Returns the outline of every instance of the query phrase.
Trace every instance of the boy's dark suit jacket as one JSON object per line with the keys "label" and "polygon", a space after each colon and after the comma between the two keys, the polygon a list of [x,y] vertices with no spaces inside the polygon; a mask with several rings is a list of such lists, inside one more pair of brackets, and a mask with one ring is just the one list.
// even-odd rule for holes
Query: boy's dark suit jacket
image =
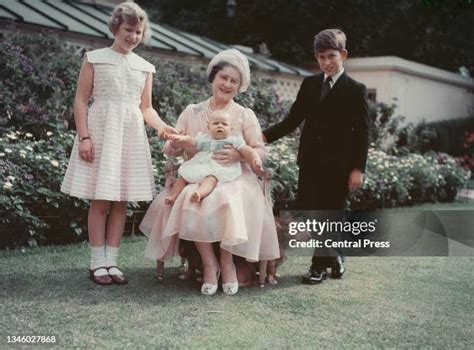
{"label": "boy's dark suit jacket", "polygon": [[300,169],[300,175],[298,187],[299,209],[343,209],[343,204],[347,195],[347,182],[350,172],[356,168],[364,172],[366,164],[368,148],[368,110],[365,86],[349,77],[344,72],[340,77],[324,99],[320,102],[320,97],[324,73],[304,78],[296,99],[287,118],[263,132],[269,143],[290,133],[304,121],[304,125],[301,136],[297,162]]}

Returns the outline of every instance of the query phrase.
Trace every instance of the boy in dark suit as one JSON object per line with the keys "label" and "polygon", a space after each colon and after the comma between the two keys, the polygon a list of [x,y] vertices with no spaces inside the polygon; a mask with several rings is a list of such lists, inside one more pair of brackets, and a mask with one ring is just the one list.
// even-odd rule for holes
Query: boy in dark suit
{"label": "boy in dark suit", "polygon": [[[304,125],[301,136],[297,161],[299,168],[299,177],[296,210],[343,210],[348,192],[361,186],[365,169],[368,150],[368,109],[365,86],[346,75],[343,68],[343,61],[347,58],[346,35],[339,29],[326,29],[316,35],[314,41],[315,58],[319,65],[322,73],[304,79],[297,96],[288,116],[282,121],[263,132],[264,140],[272,142],[290,133],[304,121]],[[331,267],[331,277],[340,279],[345,271],[341,256],[323,256],[315,250],[310,271],[303,276],[303,284],[319,284],[327,275],[327,268]]]}

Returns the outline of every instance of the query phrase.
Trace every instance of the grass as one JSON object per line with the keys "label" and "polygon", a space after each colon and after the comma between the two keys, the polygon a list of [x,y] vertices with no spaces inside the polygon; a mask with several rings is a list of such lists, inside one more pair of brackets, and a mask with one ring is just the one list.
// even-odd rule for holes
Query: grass
{"label": "grass", "polygon": [[61,348],[182,348],[355,348],[406,347],[473,348],[473,316],[472,311],[473,257],[445,258],[347,258],[348,273],[343,280],[329,280],[318,286],[305,286],[300,284],[300,276],[308,267],[309,257],[290,257],[280,269],[280,283],[273,287],[241,289],[237,296],[229,297],[220,293],[212,297],[200,296],[198,283],[178,281],[178,259],[167,267],[165,281],[157,282],[154,278],[154,263],[143,258],[146,241],[142,237],[126,239],[122,245],[121,262],[130,279],[129,286],[96,286],[87,278],[88,246],[84,244],[0,252],[1,270],[0,304],[2,345],[6,345],[5,335],[55,335]]}
{"label": "grass", "polygon": [[474,178],[472,178],[468,180],[467,187],[469,189],[474,190]]}
{"label": "grass", "polygon": [[387,210],[408,210],[406,209],[413,210],[474,210],[474,199],[466,198],[461,198],[453,202],[445,203],[426,203],[413,206],[405,207],[401,207],[391,208]]}

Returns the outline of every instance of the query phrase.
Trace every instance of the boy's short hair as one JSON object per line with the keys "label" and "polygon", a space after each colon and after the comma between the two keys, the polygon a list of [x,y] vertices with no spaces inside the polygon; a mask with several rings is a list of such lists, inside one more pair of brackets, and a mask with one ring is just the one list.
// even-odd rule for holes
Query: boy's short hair
{"label": "boy's short hair", "polygon": [[324,51],[328,49],[334,49],[340,51],[344,50],[346,47],[346,42],[347,38],[344,32],[338,29],[325,29],[315,35],[314,40],[314,52],[319,53]]}
{"label": "boy's short hair", "polygon": [[108,26],[111,32],[115,35],[119,28],[121,24],[125,22],[131,25],[135,25],[139,23],[143,24],[143,31],[142,42],[143,42],[149,39],[151,35],[151,32],[148,17],[146,13],[140,6],[135,3],[129,2],[124,2],[115,7],[109,20],[108,21]]}

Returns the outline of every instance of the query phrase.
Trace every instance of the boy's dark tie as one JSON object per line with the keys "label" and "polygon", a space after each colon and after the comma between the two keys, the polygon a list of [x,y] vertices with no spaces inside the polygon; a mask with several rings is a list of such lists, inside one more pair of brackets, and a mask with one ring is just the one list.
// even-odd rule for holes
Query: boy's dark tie
{"label": "boy's dark tie", "polygon": [[320,101],[324,100],[324,99],[327,95],[329,92],[331,88],[330,83],[332,80],[332,79],[329,75],[324,81],[322,85],[320,99]]}

